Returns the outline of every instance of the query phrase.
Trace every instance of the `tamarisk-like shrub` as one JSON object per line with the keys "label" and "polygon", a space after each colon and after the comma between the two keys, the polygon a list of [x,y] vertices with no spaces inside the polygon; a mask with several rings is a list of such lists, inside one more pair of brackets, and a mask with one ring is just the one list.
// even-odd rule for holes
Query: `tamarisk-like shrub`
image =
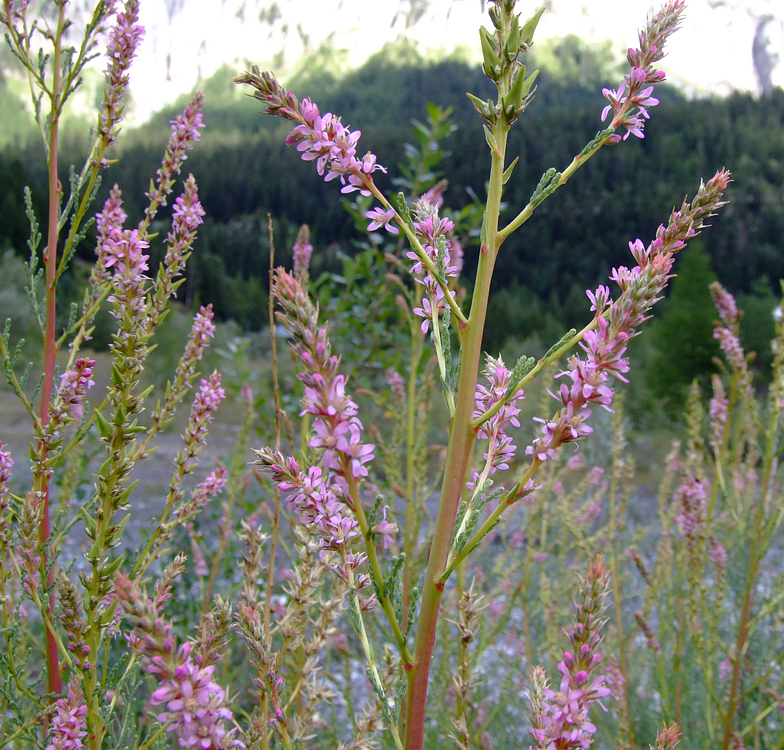
{"label": "tamarisk-like shrub", "polygon": [[[502,219],[503,185],[516,178],[506,136],[534,100],[536,74],[523,65],[542,11],[523,21],[514,0],[490,1],[491,30],[480,30],[484,71],[498,88],[497,101],[470,98],[483,124],[490,168],[486,201],[449,211],[439,143],[452,131],[448,112],[431,105],[403,165],[402,191],[390,199],[381,189],[388,169],[359,147],[360,133],[255,68],[237,78],[269,112],[293,123],[287,142],[353,201],[348,208],[366,243],[337,279],[310,279],[309,264],[319,242],[304,225],[295,241],[293,272],[270,265],[270,339],[264,363],[251,360],[248,340],[226,346],[226,369],[199,380],[166,486],[145,501],[155,515],[132,543],[124,529],[141,506],[139,474],[198,377],[197,368],[216,330],[209,304],[197,312],[181,359],[161,395],[143,385],[144,367],[183,275],[204,215],[194,177],[177,180],[202,126],[200,93],[177,118],[140,223],[130,227],[117,185],[99,210],[90,207],[118,135],[129,69],[141,36],[137,0],[97,3],[76,48],[66,0],[47,6],[4,0],[0,12],[8,42],[31,82],[49,170],[49,213],[44,250],[30,199],[30,295],[41,327],[44,356],[41,388],[31,388],[7,326],[0,342],[7,378],[34,425],[29,476],[5,444],[0,447],[1,643],[0,654],[0,744],[13,748],[316,748],[533,747],[550,750],[598,745],[676,747],[705,747],[777,746],[781,738],[780,573],[769,572],[780,524],[778,454],[782,344],[777,328],[773,385],[766,406],[759,406],[738,334],[739,311],[725,289],[713,290],[720,319],[715,332],[729,365],[715,382],[707,416],[698,391],[690,399],[685,457],[674,447],[662,474],[658,517],[649,530],[628,523],[635,476],[618,385],[633,377],[626,351],[674,274],[676,257],[722,205],[730,174],[722,168],[669,216],[649,242],[630,240],[631,261],[587,293],[586,326],[566,333],[541,358],[483,355],[482,340],[494,268],[505,240],[602,148],[644,137],[667,40],[683,20],[684,2],[672,0],[648,20],[617,90],[605,89],[604,127],[564,169],[550,168],[510,219]],[[61,195],[57,146],[63,106],[102,39],[107,45],[106,89],[87,162]],[[95,235],[95,262],[83,295],[63,330],[57,326],[57,285],[80,243]],[[229,397],[239,410],[235,453],[196,482],[201,452],[220,405]],[[116,323],[108,353],[83,354],[97,313],[105,304]],[[478,262],[469,296],[462,280],[463,259],[477,244]],[[290,342],[291,364],[279,358],[275,310]],[[254,395],[250,379],[261,370],[272,388]],[[149,264],[155,242],[164,244],[157,271]],[[105,394],[96,395],[102,365],[109,369]],[[448,444],[430,445],[434,431]]]}
{"label": "tamarisk-like shrub", "polygon": [[[401,303],[422,321],[418,331],[412,327],[412,355],[408,396],[416,394],[421,336],[430,333],[449,415],[449,436],[437,515],[429,534],[429,550],[419,610],[411,627],[415,595],[410,570],[400,583],[399,575],[416,549],[416,534],[404,533],[401,556],[394,558],[386,578],[378,560],[393,529],[381,499],[372,508],[384,507],[385,532],[380,533],[363,509],[363,489],[376,451],[365,439],[355,403],[346,393],[328,337],[302,287],[283,271],[277,272],[275,295],[283,310],[279,318],[293,338],[306,390],[301,413],[312,418],[312,437],[302,439],[310,469],[265,448],[257,459],[281,493],[293,493],[303,523],[312,527],[322,549],[338,551],[343,563],[332,570],[348,584],[353,598],[366,582],[354,572],[366,563],[376,596],[363,605],[355,599],[353,622],[368,661],[368,674],[396,747],[424,747],[430,675],[442,600],[449,580],[512,506],[537,494],[536,473],[558,458],[559,449],[593,432],[588,420],[596,404],[611,411],[613,379],[623,381],[629,369],[626,348],[671,278],[676,254],[702,229],[707,218],[720,207],[730,174],[722,169],[660,227],[651,243],[629,242],[635,266],[615,268],[610,279],[621,289],[616,299],[605,285],[588,293],[594,318],[582,331],[571,331],[540,360],[522,357],[510,371],[500,359],[487,358],[487,386],[478,383],[483,329],[493,269],[504,240],[601,148],[633,136],[642,138],[649,109],[659,103],[652,90],[665,74],[654,66],[663,58],[665,42],[680,23],[685,4],[676,0],[650,18],[637,49],[628,51],[630,70],[617,90],[602,91],[609,103],[601,116],[611,121],[563,171],[549,170],[540,180],[527,206],[503,227],[499,218],[504,184],[512,178],[515,162],[506,163],[507,133],[531,102],[536,73],[528,74],[521,59],[531,44],[541,12],[522,24],[513,0],[498,0],[489,6],[493,31],[480,30],[485,72],[498,87],[498,101],[483,101],[469,95],[483,123],[491,164],[487,198],[480,230],[479,261],[468,314],[461,308],[456,287],[464,252],[451,219],[443,215],[443,187],[388,199],[374,181],[387,171],[371,152],[359,153],[360,132],[349,129],[335,113],[322,113],[310,98],[300,101],[269,73],[255,68],[234,80],[249,87],[268,112],[295,124],[286,140],[329,181],[339,181],[343,193],[359,192],[380,204],[365,212],[368,232],[384,229],[407,240],[397,247],[407,257],[414,286]],[[600,661],[593,640],[587,654],[563,656],[561,692],[542,689],[533,738],[540,747],[589,747],[595,729],[586,716],[590,701],[610,694],[599,677],[587,688],[588,672]],[[506,429],[515,424],[525,389],[547,366],[578,345],[584,353],[570,356],[556,398],[560,405],[554,416],[540,419],[542,432],[525,450],[531,461],[502,484],[499,470],[509,471],[516,448]],[[398,647],[401,671],[397,693],[406,695],[405,705],[391,696],[378,677],[363,615],[377,601]],[[587,631],[584,611],[575,627],[589,640],[596,637],[597,615]],[[411,508],[416,502],[411,475],[402,495]],[[481,471],[470,471],[476,442],[483,462]],[[462,745],[467,747],[465,715],[456,721]],[[404,390],[394,371],[388,378],[393,391]],[[275,728],[286,746],[291,742],[280,722]],[[461,347],[457,356],[452,353],[453,336]],[[412,474],[413,455],[405,467]],[[414,452],[411,435],[406,450]],[[407,633],[414,630],[412,649]]]}

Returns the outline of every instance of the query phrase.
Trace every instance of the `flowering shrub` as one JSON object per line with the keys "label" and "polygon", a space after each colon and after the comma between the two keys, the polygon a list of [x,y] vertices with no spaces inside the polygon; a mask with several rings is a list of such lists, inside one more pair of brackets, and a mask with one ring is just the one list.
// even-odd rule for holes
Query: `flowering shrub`
{"label": "flowering shrub", "polygon": [[[722,205],[730,174],[722,168],[660,226],[651,242],[629,242],[633,265],[613,269],[608,286],[586,291],[592,315],[581,331],[570,330],[540,359],[481,356],[493,269],[505,239],[601,149],[644,134],[666,41],[681,22],[685,4],[671,0],[647,22],[618,90],[604,89],[603,128],[563,171],[547,170],[524,208],[504,224],[502,195],[517,162],[507,163],[507,133],[533,100],[535,76],[523,64],[542,11],[523,23],[513,0],[491,0],[492,31],[480,30],[484,71],[499,89],[496,102],[470,98],[483,123],[491,165],[486,202],[452,213],[445,203],[447,183],[434,175],[439,140],[449,134],[448,115],[434,106],[405,172],[407,193],[388,198],[376,183],[387,171],[371,152],[359,156],[359,133],[257,69],[237,77],[271,113],[294,123],[286,142],[356,201],[350,210],[368,237],[368,250],[349,261],[359,282],[338,299],[308,273],[314,247],[306,225],[296,239],[293,274],[271,264],[270,324],[271,420],[262,429],[268,445],[249,453],[256,408],[243,347],[233,347],[235,376],[213,372],[197,386],[167,488],[135,549],[124,536],[143,463],[196,381],[198,364],[215,333],[211,306],[199,309],[180,361],[150,414],[142,374],[158,328],[179,285],[204,215],[193,175],[183,180],[168,220],[161,217],[202,126],[200,93],[176,119],[140,224],[129,228],[118,185],[95,216],[95,262],[81,305],[58,339],[55,319],[57,283],[91,226],[88,211],[121,121],[129,67],[142,34],[136,0],[97,4],[78,50],[66,47],[67,3],[56,2],[56,22],[33,19],[34,4],[4,1],[0,15],[12,50],[30,75],[50,173],[50,210],[44,251],[31,207],[30,286],[44,341],[42,385],[31,394],[7,326],[0,343],[8,380],[35,427],[28,480],[0,445],[0,595],[3,616],[0,676],[4,747],[364,748],[442,746],[449,737],[459,748],[519,745],[522,726],[540,750],[587,748],[598,739],[627,749],[652,740],[659,749],[704,744],[773,746],[780,738],[781,651],[774,636],[781,616],[780,566],[768,567],[782,515],[776,503],[784,328],[779,320],[768,407],[759,407],[738,333],[740,312],[724,288],[713,289],[720,320],[715,333],[729,364],[724,377],[716,376],[707,429],[698,391],[691,398],[685,456],[675,447],[663,474],[658,521],[645,535],[625,523],[633,472],[617,385],[631,373],[626,350],[674,274],[675,257]],[[88,160],[60,201],[57,148],[61,109],[102,37],[108,39],[107,87]],[[216,410],[232,392],[241,409],[236,452],[192,485]],[[103,303],[115,320],[106,393],[91,402],[98,364],[80,353]],[[371,361],[370,377],[351,379],[339,352],[344,336]],[[273,314],[291,341],[295,398],[287,397]],[[467,312],[461,279],[463,258],[478,236],[478,264]],[[365,306],[390,321],[384,345],[363,346],[376,331]],[[431,451],[427,426],[443,414],[448,446]],[[542,388],[535,431],[525,432],[536,386],[554,376],[560,384]],[[571,450],[594,432],[605,464]],[[74,560],[64,541],[81,526],[86,541]],[[153,273],[150,246],[163,242],[163,260]],[[38,302],[38,264],[43,263],[44,297]],[[332,319],[323,321],[316,293]],[[49,57],[32,49],[50,43]]]}

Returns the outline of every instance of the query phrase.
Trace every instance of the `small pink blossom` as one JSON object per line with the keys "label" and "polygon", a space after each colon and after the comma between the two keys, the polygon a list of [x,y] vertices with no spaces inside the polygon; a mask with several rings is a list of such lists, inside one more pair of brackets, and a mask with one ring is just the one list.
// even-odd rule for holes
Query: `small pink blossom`
{"label": "small pink blossom", "polygon": [[138,22],[139,4],[138,0],[127,0],[122,12],[118,13],[110,32],[110,38],[107,50],[109,62],[105,72],[105,77],[107,85],[102,104],[103,111],[100,116],[98,131],[108,145],[115,143],[118,131],[117,124],[121,121],[124,107],[122,103],[129,83],[128,71],[132,61],[136,55],[145,30]]}
{"label": "small pink blossom", "polygon": [[372,210],[365,213],[365,216],[372,220],[367,228],[367,232],[372,232],[382,228],[395,235],[399,234],[399,229],[390,223],[395,218],[396,214],[394,209],[385,210],[379,207],[377,207]]}
{"label": "small pink blossom", "polygon": [[61,377],[56,399],[52,402],[51,413],[51,422],[60,422],[65,418],[77,421],[81,421],[86,393],[94,384],[92,377],[93,368],[95,364],[95,360],[79,358],[74,363],[73,368],[65,372]]}
{"label": "small pink blossom", "polygon": [[83,738],[87,736],[86,723],[87,708],[81,689],[73,678],[69,684],[67,698],[60,698],[55,703],[56,708],[47,736],[46,750],[81,750],[84,746]]}

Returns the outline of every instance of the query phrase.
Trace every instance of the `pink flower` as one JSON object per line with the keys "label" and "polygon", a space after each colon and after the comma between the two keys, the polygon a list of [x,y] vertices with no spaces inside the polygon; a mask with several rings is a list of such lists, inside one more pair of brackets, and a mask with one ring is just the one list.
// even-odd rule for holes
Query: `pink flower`
{"label": "pink flower", "polygon": [[597,728],[588,718],[591,705],[610,695],[611,691],[605,684],[605,676],[593,678],[592,674],[602,659],[597,650],[601,642],[600,630],[606,622],[603,618],[609,577],[600,557],[590,565],[586,577],[581,580],[580,593],[575,601],[576,617],[568,632],[571,651],[564,651],[558,669],[562,676],[558,690],[553,690],[542,683],[544,676],[541,667],[536,668],[534,678],[542,689],[540,694],[532,702],[532,724],[531,736],[539,750],[572,750],[579,747],[585,750],[591,746]]}
{"label": "pink flower", "polygon": [[385,210],[379,207],[377,207],[367,212],[364,215],[372,221],[367,227],[367,231],[372,232],[384,227],[390,233],[396,235],[400,233],[396,226],[389,224],[395,217],[396,213],[394,209]]}
{"label": "pink flower", "polygon": [[202,379],[199,389],[193,401],[189,423],[184,438],[187,445],[192,446],[205,440],[209,423],[214,419],[215,413],[225,396],[225,391],[221,386],[221,374],[215,371],[208,380]]}
{"label": "pink flower", "polygon": [[11,477],[11,470],[14,464],[10,451],[4,447],[2,441],[0,441],[0,507],[9,493],[9,484]]}
{"label": "pink flower", "polygon": [[384,374],[391,391],[395,398],[401,402],[405,400],[405,384],[402,376],[397,371],[392,368],[388,368]]}
{"label": "pink flower", "polygon": [[122,119],[123,107],[122,102],[129,83],[128,71],[145,31],[143,27],[138,24],[139,4],[138,0],[126,0],[124,11],[117,15],[114,26],[111,28],[107,54],[109,61],[105,74],[107,86],[102,104],[103,111],[100,116],[98,131],[108,145],[114,143],[119,130],[116,126]]}
{"label": "pink flower", "polygon": [[[639,49],[629,49],[627,56],[630,67],[630,71],[617,91],[605,88],[601,91],[609,103],[602,112],[602,122],[612,112],[611,128],[624,127],[627,131],[623,137],[624,141],[630,134],[640,138],[644,137],[644,121],[649,118],[648,108],[658,104],[659,100],[652,96],[654,84],[663,81],[666,75],[652,66],[664,56],[663,48],[668,38],[678,28],[685,6],[682,0],[670,0],[659,13],[649,18],[646,29],[640,32],[639,39],[640,44]],[[611,140],[616,143],[621,137],[614,135]]]}
{"label": "pink flower", "polygon": [[688,477],[676,492],[676,501],[680,507],[680,512],[676,518],[676,522],[680,531],[686,538],[691,540],[704,535],[707,509],[707,494],[705,486],[696,477]]}
{"label": "pink flower", "polygon": [[385,549],[387,549],[393,540],[393,535],[397,533],[399,529],[396,523],[387,521],[387,515],[388,509],[385,505],[382,509],[382,519],[371,527],[371,531],[380,537]]}
{"label": "pink flower", "polygon": [[[511,437],[505,433],[509,426],[520,427],[517,417],[521,411],[517,403],[525,398],[522,388],[503,403],[499,410],[479,427],[478,437],[488,440],[488,450],[483,454],[486,464],[481,475],[475,475],[472,481],[466,484],[471,489],[476,489],[478,481],[484,482],[499,469],[504,470],[509,469],[509,463],[516,453],[516,447]],[[478,384],[476,389],[474,419],[478,418],[504,399],[511,383],[512,373],[505,365],[501,356],[496,359],[488,356],[484,375],[488,381],[488,385]]]}
{"label": "pink flower", "polygon": [[87,390],[95,384],[91,378],[95,360],[79,358],[74,363],[73,368],[65,372],[61,377],[56,400],[52,403],[51,421],[59,423],[65,418],[76,421],[80,421],[83,413],[83,406]]}
{"label": "pink flower", "polygon": [[[628,361],[624,356],[628,340],[636,334],[635,329],[645,318],[645,314],[659,299],[670,278],[675,254],[683,248],[687,240],[696,235],[703,226],[703,221],[722,204],[721,197],[729,182],[729,171],[721,170],[706,184],[702,184],[692,204],[684,202],[680,211],[674,211],[667,226],[661,225],[647,249],[640,240],[629,243],[631,252],[638,265],[630,271],[627,267],[614,268],[611,277],[621,288],[621,297],[610,304],[607,291],[602,287],[588,294],[595,310],[609,304],[609,310],[595,317],[595,327],[584,334],[580,346],[585,354],[584,358],[574,355],[568,361],[568,370],[559,373],[558,377],[569,377],[572,386],[562,384],[557,394],[550,394],[561,401],[562,407],[550,421],[536,419],[543,424],[542,433],[525,452],[541,461],[556,457],[556,449],[565,443],[576,441],[593,430],[585,423],[591,413],[590,404],[597,404],[610,411],[612,391],[608,384],[610,375],[625,383]],[[674,0],[667,7],[677,16],[683,8],[679,0]],[[658,24],[656,16],[649,26]],[[655,48],[650,54],[657,60]]]}
{"label": "pink flower", "polygon": [[69,684],[67,699],[61,698],[55,702],[56,709],[47,736],[48,743],[45,750],[81,750],[84,746],[83,738],[87,736],[86,725],[86,719],[87,709],[81,689],[76,681],[72,679]]}
{"label": "pink flower", "polygon": [[200,669],[194,664],[184,646],[180,652],[184,652],[184,661],[176,666],[172,677],[164,680],[161,686],[151,696],[150,703],[154,706],[165,705],[166,710],[157,715],[157,720],[167,726],[166,731],[175,733],[181,747],[191,747],[204,749],[237,747],[241,744],[225,729],[224,722],[232,719],[232,712],[222,706],[225,700],[225,693],[222,688],[211,680],[214,664]]}
{"label": "pink flower", "polygon": [[151,192],[147,193],[150,203],[145,212],[147,222],[151,221],[155,215],[159,206],[166,204],[167,196],[171,193],[176,176],[187,158],[187,154],[200,138],[200,129],[204,127],[201,111],[204,100],[203,93],[199,91],[194,94],[190,103],[171,123],[172,131],[161,166],[157,171],[157,184]]}
{"label": "pink flower", "polygon": [[302,102],[300,123],[291,131],[286,140],[287,145],[297,145],[297,150],[302,152],[302,158],[307,161],[316,161],[317,171],[328,181],[338,178],[344,186],[340,192],[348,193],[358,190],[367,197],[371,194],[366,185],[367,176],[378,170],[386,172],[385,168],[377,164],[375,155],[368,153],[360,161],[356,155],[357,151],[356,146],[360,136],[360,131],[352,132],[343,125],[340,118],[330,113],[321,116],[315,103],[306,98]]}
{"label": "pink flower", "polygon": [[204,211],[198,199],[195,181],[192,174],[188,176],[185,187],[185,192],[175,200],[173,211],[173,231],[175,235],[186,236],[192,236],[196,230],[203,222]]}

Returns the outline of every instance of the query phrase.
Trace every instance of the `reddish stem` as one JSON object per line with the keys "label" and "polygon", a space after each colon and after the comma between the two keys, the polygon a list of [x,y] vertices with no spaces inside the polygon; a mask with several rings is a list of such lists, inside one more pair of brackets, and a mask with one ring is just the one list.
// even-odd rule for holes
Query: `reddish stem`
{"label": "reddish stem", "polygon": [[[59,112],[55,109],[59,106],[60,74],[60,33],[63,11],[62,6],[55,41],[53,72],[51,122],[49,135],[48,184],[49,199],[47,244],[44,255],[46,282],[46,319],[44,339],[44,377],[41,394],[40,415],[41,425],[45,427],[48,423],[53,390],[56,353],[56,281],[60,186],[58,175],[58,144]],[[48,565],[45,547],[50,537],[50,488],[47,474],[44,469],[38,480],[42,503],[39,537],[41,552],[42,580],[46,574],[46,588],[49,594],[46,616],[52,622],[55,599],[53,586],[54,568]],[[59,694],[63,691],[57,646],[50,628],[46,628],[47,687],[49,692]]]}

